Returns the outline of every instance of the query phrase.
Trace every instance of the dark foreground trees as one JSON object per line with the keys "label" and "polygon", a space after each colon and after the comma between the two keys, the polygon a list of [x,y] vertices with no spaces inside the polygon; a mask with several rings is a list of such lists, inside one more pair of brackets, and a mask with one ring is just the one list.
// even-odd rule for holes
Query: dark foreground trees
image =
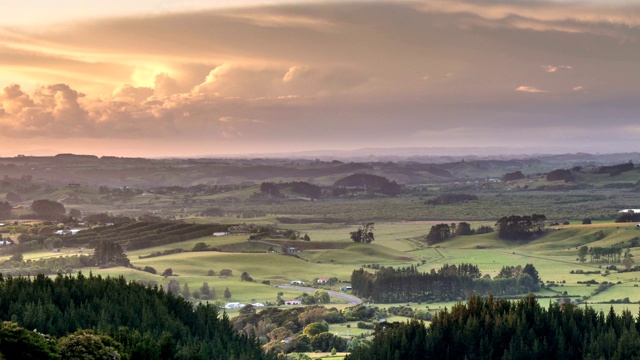
{"label": "dark foreground trees", "polygon": [[[112,354],[116,350],[122,359],[275,359],[270,355],[264,353],[255,338],[239,334],[235,331],[226,315],[220,316],[215,306],[201,304],[195,307],[183,298],[174,296],[157,287],[149,288],[133,282],[127,283],[124,278],[104,278],[79,274],[75,277],[60,275],[54,279],[40,275],[34,278],[10,277],[0,277],[0,321],[13,321],[0,329],[0,358],[13,359],[47,359],[72,358],[61,353],[77,355],[79,345],[101,354]],[[34,352],[30,354],[11,352],[19,350],[10,344],[33,343]],[[37,329],[37,333],[23,329]],[[82,356],[74,358],[102,358]],[[103,345],[94,343],[97,338]]]}
{"label": "dark foreground trees", "polygon": [[465,305],[461,303],[434,316],[429,327],[416,320],[405,323],[381,323],[376,329],[375,338],[370,348],[357,347],[345,360],[420,359],[499,359],[503,360],[520,359],[603,359],[607,360],[636,359],[640,357],[640,322],[627,309],[619,315],[611,309],[608,313],[598,312],[591,308],[579,308],[568,303],[563,305],[551,304],[546,309],[539,305],[533,296],[517,301],[471,296]]}

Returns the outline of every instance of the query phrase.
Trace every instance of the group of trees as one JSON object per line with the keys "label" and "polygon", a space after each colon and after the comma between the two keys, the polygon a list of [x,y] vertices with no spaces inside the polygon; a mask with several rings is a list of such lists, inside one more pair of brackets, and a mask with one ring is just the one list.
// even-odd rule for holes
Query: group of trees
{"label": "group of trees", "polygon": [[460,265],[445,265],[440,269],[422,273],[414,266],[396,269],[382,267],[374,274],[361,269],[352,271],[351,281],[353,293],[361,297],[370,299],[377,302],[385,303],[429,301],[444,301],[457,300],[465,297],[470,293],[480,294],[511,295],[521,294],[540,290],[540,279],[534,265],[528,264],[524,267],[505,267],[499,276],[493,279],[488,276],[483,277],[477,266],[469,264]]}
{"label": "group of trees", "polygon": [[96,246],[94,250],[93,258],[96,265],[101,266],[112,264],[126,266],[126,267],[130,266],[130,262],[127,256],[124,251],[120,245],[114,242],[104,241],[99,241]]}
{"label": "group of trees", "polygon": [[602,166],[596,171],[600,174],[607,174],[607,172],[610,176],[614,176],[619,175],[623,172],[630,171],[634,169],[634,165],[632,161],[628,161],[630,162],[615,165],[607,166]]}
{"label": "group of trees", "polygon": [[261,193],[274,197],[282,197],[280,190],[289,188],[294,193],[299,194],[312,199],[319,199],[321,195],[322,191],[320,187],[316,185],[307,182],[299,181],[293,181],[295,182],[277,183],[267,182],[263,182],[260,187]]}
{"label": "group of trees", "polygon": [[556,181],[573,182],[575,181],[575,177],[572,172],[571,170],[563,169],[557,169],[552,171],[547,174],[546,179],[548,181]]}
{"label": "group of trees", "polygon": [[498,235],[501,239],[514,240],[529,240],[536,236],[543,234],[546,218],[546,216],[541,214],[532,214],[531,216],[527,215],[523,216],[516,215],[506,216],[501,218],[495,223],[498,231]]}
{"label": "group of trees", "polygon": [[353,174],[340,179],[333,184],[334,190],[334,195],[339,196],[347,193],[347,189],[356,189],[369,192],[370,191],[378,192],[390,196],[394,196],[400,193],[402,189],[401,185],[395,181],[391,181],[385,177],[371,174],[360,173],[356,174]]}
{"label": "group of trees", "polygon": [[449,224],[443,223],[432,226],[429,233],[426,237],[426,241],[430,244],[435,244],[444,241],[453,236],[461,236],[479,234],[493,232],[493,227],[483,225],[477,228],[479,229],[472,229],[470,224],[466,222],[459,222],[458,224],[454,223]]}
{"label": "group of trees", "polygon": [[44,199],[32,201],[31,209],[35,214],[37,218],[49,220],[58,220],[66,215],[66,210],[64,205],[58,202]]}
{"label": "group of trees", "polygon": [[274,308],[268,308],[259,312],[251,305],[247,305],[241,310],[239,315],[231,320],[235,329],[248,335],[255,335],[264,345],[265,349],[280,353],[321,351],[328,352],[334,348],[338,351],[345,351],[347,347],[347,340],[329,332],[330,324],[343,323],[347,321],[344,315],[338,310],[334,308],[328,309],[322,306],[297,307],[284,309]]}
{"label": "group of trees", "polygon": [[[39,219],[57,221],[63,219],[66,214],[66,210],[63,204],[58,202],[44,199],[32,201],[31,207],[35,217]],[[0,204],[0,219],[5,219],[10,217],[12,212],[12,205],[6,201],[2,201]]]}
{"label": "group of trees", "polygon": [[639,222],[640,220],[640,213],[637,213],[633,211],[627,211],[629,212],[624,212],[619,215],[615,221],[616,223],[633,222]]}
{"label": "group of trees", "polygon": [[[133,282],[127,283],[124,278],[104,278],[79,274],[75,277],[58,275],[55,279],[40,275],[34,278],[14,277],[0,277],[0,319],[15,321],[17,325],[4,323],[0,328],[0,352],[6,359],[120,359],[275,359],[275,355],[264,353],[255,338],[240,334],[234,330],[227,316],[220,316],[216,307],[208,304],[201,304],[197,306],[158,287],[146,287]],[[66,350],[87,352],[75,357],[67,355]],[[22,329],[37,329],[37,334]],[[112,357],[97,356],[106,352]]]}
{"label": "group of trees", "polygon": [[374,233],[374,222],[368,222],[362,224],[359,229],[355,231],[350,233],[351,240],[357,243],[369,243],[373,242],[375,238]]}
{"label": "group of trees", "polygon": [[[591,247],[583,246],[578,249],[578,259],[582,262],[586,262],[586,256],[589,255],[589,260],[592,264],[593,262],[600,263],[606,263],[621,262],[621,257],[623,252],[623,248],[618,246],[612,247]],[[630,253],[629,251],[624,254],[629,258]]]}
{"label": "group of trees", "polygon": [[565,359],[570,360],[593,359],[616,360],[640,358],[640,318],[634,318],[628,309],[617,315],[612,308],[608,313],[597,312],[591,307],[582,308],[568,304],[551,304],[546,309],[540,306],[533,296],[517,301],[475,296],[469,297],[466,304],[457,304],[448,311],[442,311],[434,316],[429,326],[416,320],[406,323],[385,323],[378,326],[371,346],[354,349],[344,360],[429,359],[500,359],[504,360],[521,359]]}

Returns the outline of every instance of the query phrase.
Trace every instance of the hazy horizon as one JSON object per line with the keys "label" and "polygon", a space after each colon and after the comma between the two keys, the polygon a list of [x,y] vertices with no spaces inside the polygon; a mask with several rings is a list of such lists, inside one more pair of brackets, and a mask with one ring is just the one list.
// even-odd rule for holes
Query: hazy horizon
{"label": "hazy horizon", "polygon": [[340,151],[370,148],[477,148],[525,149],[535,153],[613,153],[638,151],[640,101],[640,5],[630,1],[608,2],[529,1],[525,2],[437,0],[419,1],[228,1],[122,2],[103,4],[75,1],[56,3],[56,8],[42,0],[0,5],[0,156],[70,153],[140,157],[174,157]]}

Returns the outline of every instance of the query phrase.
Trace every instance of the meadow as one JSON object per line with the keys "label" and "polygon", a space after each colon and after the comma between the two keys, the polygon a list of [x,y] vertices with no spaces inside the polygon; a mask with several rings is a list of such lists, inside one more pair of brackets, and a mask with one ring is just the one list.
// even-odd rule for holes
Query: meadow
{"label": "meadow", "polygon": [[[351,225],[304,224],[295,226],[297,230],[310,236],[312,241],[272,239],[265,240],[273,247],[260,242],[249,241],[246,234],[211,236],[150,248],[131,251],[127,253],[133,267],[87,268],[82,270],[105,276],[124,276],[127,280],[151,282],[166,288],[171,280],[179,281],[181,291],[186,283],[191,292],[198,289],[206,282],[217,294],[217,303],[221,305],[230,302],[275,304],[279,292],[282,299],[293,299],[301,295],[301,291],[281,289],[276,285],[287,285],[294,280],[302,281],[313,288],[339,291],[341,286],[348,285],[352,271],[363,266],[378,266],[395,267],[416,266],[423,273],[447,264],[471,263],[478,266],[483,274],[495,277],[503,267],[533,264],[546,286],[536,295],[554,301],[565,297],[605,310],[612,306],[617,310],[630,308],[634,314],[640,302],[640,275],[636,272],[607,271],[607,266],[616,265],[619,270],[624,267],[618,263],[607,264],[577,261],[579,246],[600,247],[629,244],[630,240],[640,235],[634,224],[604,223],[600,224],[555,226],[545,236],[530,242],[511,242],[498,239],[496,233],[454,237],[436,246],[428,246],[423,240],[433,222],[390,222],[375,224],[376,239],[372,244],[353,243],[349,238],[349,233],[358,227]],[[187,251],[175,254],[144,258],[152,253],[173,249],[190,250],[200,242],[226,251]],[[414,308],[439,309],[452,306],[455,302],[410,304]],[[331,286],[313,284],[320,277],[337,278],[339,282]],[[299,252],[292,256],[279,253],[279,246],[297,246]],[[330,307],[344,308],[352,305],[343,300],[332,297]],[[53,256],[50,251],[26,254],[27,259]],[[595,293],[602,281],[614,284],[601,292]],[[222,269],[232,269],[233,276],[218,276]],[[174,276],[165,277],[161,275],[165,269],[171,268]],[[254,281],[243,281],[240,276],[245,271]],[[232,295],[230,299],[223,299],[223,291],[228,288]],[[635,258],[640,257],[640,248],[630,248]],[[156,269],[156,274],[142,271],[146,266]],[[345,333],[346,328],[337,327],[332,331]],[[384,308],[395,304],[375,304]],[[630,303],[619,304],[626,297]],[[208,275],[209,270],[214,270],[215,276]],[[585,272],[601,272],[597,274],[581,274]],[[589,280],[597,284],[585,284]],[[599,231],[605,235],[596,236]]]}

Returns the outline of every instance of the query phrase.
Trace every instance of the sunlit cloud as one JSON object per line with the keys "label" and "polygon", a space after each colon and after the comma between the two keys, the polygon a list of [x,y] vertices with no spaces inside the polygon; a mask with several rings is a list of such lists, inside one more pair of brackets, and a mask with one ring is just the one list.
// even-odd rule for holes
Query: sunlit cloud
{"label": "sunlit cloud", "polygon": [[542,65],[540,66],[544,69],[543,70],[549,73],[554,73],[560,70],[572,70],[573,68],[572,66],[566,65],[552,66],[554,65]]}
{"label": "sunlit cloud", "polygon": [[538,88],[530,86],[524,86],[524,85],[516,88],[515,91],[521,92],[532,93],[543,93],[547,91],[543,90],[542,90]]}

